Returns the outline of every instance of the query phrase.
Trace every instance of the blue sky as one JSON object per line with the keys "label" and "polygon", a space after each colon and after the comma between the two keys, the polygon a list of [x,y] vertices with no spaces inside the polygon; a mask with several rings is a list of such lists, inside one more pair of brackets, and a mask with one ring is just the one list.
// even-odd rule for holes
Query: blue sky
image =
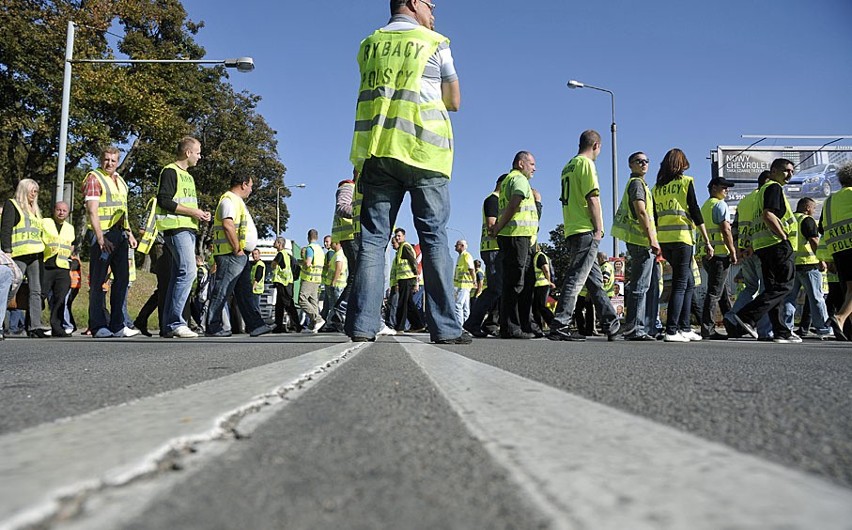
{"label": "blue sky", "polygon": [[[449,37],[460,80],[462,103],[460,111],[452,114],[456,144],[449,243],[463,235],[478,250],[482,199],[490,192],[498,175],[509,170],[515,151],[530,150],[537,158],[537,171],[532,183],[543,195],[542,233],[560,224],[559,180],[562,167],[576,152],[579,133],[592,127],[605,137],[598,165],[607,232],[611,224],[610,96],[593,90],[569,90],[565,84],[571,78],[615,92],[618,151],[619,200],[629,172],[626,160],[631,151],[644,150],[651,158],[653,175],[667,149],[678,146],[686,153],[699,186],[699,201],[710,174],[709,152],[719,145],[748,145],[742,134],[852,135],[852,4],[849,0],[673,2],[669,0],[589,2],[544,1],[526,2],[436,0],[436,30]],[[291,215],[286,235],[301,243],[310,227],[329,234],[336,184],[352,173],[348,158],[359,77],[355,57],[359,41],[388,20],[388,0],[360,0],[345,2],[183,0],[190,19],[207,24],[196,38],[212,59],[251,55],[257,64],[254,73],[231,75],[233,85],[264,97],[258,109],[278,135],[280,157],[288,168],[285,183],[307,183],[305,189],[293,189],[288,205]],[[398,226],[413,228],[407,203],[400,212]],[[820,145],[814,141],[766,141],[763,145]]]}

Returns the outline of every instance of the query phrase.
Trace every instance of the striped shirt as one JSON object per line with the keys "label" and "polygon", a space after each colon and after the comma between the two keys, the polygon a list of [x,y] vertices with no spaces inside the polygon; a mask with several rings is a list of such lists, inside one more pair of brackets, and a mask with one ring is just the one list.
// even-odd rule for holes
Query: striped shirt
{"label": "striped shirt", "polygon": [[[448,43],[442,42],[427,63],[421,82],[421,102],[427,102],[441,100],[442,96],[441,83],[452,82],[459,80],[455,69],[453,60]],[[393,15],[387,26],[380,29],[387,31],[405,31],[420,27],[414,18],[404,15]]]}

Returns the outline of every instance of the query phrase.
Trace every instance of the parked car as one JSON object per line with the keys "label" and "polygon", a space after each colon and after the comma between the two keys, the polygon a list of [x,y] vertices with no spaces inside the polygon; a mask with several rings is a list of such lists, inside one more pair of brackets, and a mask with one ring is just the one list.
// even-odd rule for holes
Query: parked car
{"label": "parked car", "polygon": [[785,187],[785,192],[791,197],[802,197],[823,198],[827,197],[832,193],[841,189],[839,181],[837,177],[838,164],[828,163],[830,164],[821,164],[804,169],[794,175]]}

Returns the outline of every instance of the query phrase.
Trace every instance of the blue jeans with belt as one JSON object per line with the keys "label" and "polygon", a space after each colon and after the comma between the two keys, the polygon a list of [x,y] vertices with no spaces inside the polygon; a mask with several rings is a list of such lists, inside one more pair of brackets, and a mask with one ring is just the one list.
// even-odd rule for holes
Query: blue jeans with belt
{"label": "blue jeans with belt", "polygon": [[406,194],[410,195],[411,208],[422,254],[424,284],[429,310],[426,314],[431,340],[453,339],[461,336],[461,327],[456,317],[452,283],[454,264],[448,247],[447,226],[450,214],[449,178],[439,173],[414,167],[391,158],[369,158],[364,164],[359,181],[362,188],[361,228],[360,251],[350,298],[348,302],[345,330],[350,337],[374,337],[381,327],[381,309],[385,283],[384,272],[385,251],[401,205]]}

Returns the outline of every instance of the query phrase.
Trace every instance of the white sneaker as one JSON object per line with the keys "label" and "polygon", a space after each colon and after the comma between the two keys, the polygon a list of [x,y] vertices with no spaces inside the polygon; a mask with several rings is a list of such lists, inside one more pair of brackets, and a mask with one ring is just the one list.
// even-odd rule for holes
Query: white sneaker
{"label": "white sneaker", "polygon": [[680,332],[677,332],[673,334],[666,334],[663,342],[689,342],[691,341]]}
{"label": "white sneaker", "polygon": [[801,337],[792,332],[791,335],[785,338],[779,337],[772,339],[776,343],[784,344],[795,343],[801,343],[802,341]]}
{"label": "white sneaker", "polygon": [[198,334],[192,331],[189,327],[185,325],[181,325],[173,331],[173,338],[197,338]]}
{"label": "white sneaker", "polygon": [[112,332],[106,327],[103,327],[99,329],[93,334],[93,338],[109,338],[114,336]]}
{"label": "white sneaker", "polygon": [[384,336],[396,335],[397,334],[396,330],[393,329],[389,327],[385,324],[386,325],[383,325],[382,329],[377,332],[377,335]]}
{"label": "white sneaker", "polygon": [[686,338],[691,342],[692,341],[701,341],[702,339],[701,335],[697,333],[691,330],[687,332],[680,331],[681,335]]}
{"label": "white sneaker", "polygon": [[326,324],[325,320],[321,318],[318,318],[311,329],[312,334],[313,333],[318,333],[321,328]]}
{"label": "white sneaker", "polygon": [[140,330],[129,328],[125,326],[119,331],[114,333],[113,336],[119,338],[132,337],[141,334]]}

